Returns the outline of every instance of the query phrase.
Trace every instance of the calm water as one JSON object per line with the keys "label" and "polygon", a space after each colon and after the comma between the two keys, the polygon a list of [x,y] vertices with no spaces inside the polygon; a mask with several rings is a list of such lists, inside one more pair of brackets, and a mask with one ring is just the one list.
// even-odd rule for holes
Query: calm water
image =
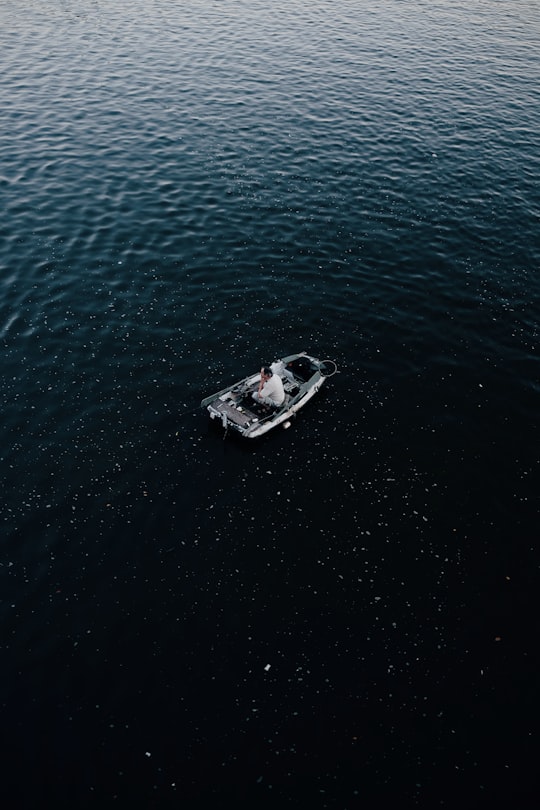
{"label": "calm water", "polygon": [[[540,8],[535,1],[349,0],[215,0],[0,0],[0,201],[0,332],[2,349],[1,500],[2,802],[6,807],[371,808],[388,801],[400,807],[532,808],[536,775],[536,626],[530,609],[537,577],[540,242]],[[196,406],[202,397],[276,357],[303,349],[336,360],[341,372],[287,430],[248,447],[213,428]]]}

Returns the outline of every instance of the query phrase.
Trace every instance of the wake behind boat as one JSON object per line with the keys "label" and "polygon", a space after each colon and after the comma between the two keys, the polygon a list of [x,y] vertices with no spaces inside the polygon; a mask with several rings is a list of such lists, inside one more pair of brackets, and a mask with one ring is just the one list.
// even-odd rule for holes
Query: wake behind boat
{"label": "wake behind boat", "polygon": [[281,424],[288,428],[288,420],[318,392],[326,379],[337,371],[337,365],[332,360],[320,360],[302,352],[287,356],[273,363],[270,367],[273,375],[278,375],[282,382],[285,398],[281,405],[269,409],[255,400],[252,395],[258,390],[261,377],[260,372],[254,373],[218,392],[202,400],[201,407],[206,407],[212,419],[219,419],[225,430],[229,428],[246,438],[257,438]]}

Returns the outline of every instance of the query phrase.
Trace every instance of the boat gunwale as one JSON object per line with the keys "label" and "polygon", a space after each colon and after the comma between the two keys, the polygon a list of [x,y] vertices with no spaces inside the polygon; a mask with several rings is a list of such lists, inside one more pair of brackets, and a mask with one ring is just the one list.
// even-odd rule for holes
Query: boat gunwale
{"label": "boat gunwale", "polygon": [[[297,359],[304,357],[317,364],[318,368],[307,380],[301,381],[295,376],[299,389],[292,398],[287,400],[273,412],[256,420],[244,428],[231,420],[229,424],[231,429],[245,438],[257,438],[280,424],[293,415],[313,397],[325,380],[325,376],[321,373],[320,366],[321,361],[305,352],[300,352],[281,358],[277,362],[281,362],[285,365]],[[246,376],[238,381],[205,398],[201,402],[201,407],[206,407],[212,419],[222,418],[222,413],[212,408],[212,404],[218,400],[224,401],[227,394],[240,392],[243,386],[245,394],[256,381],[260,375],[256,372]]]}

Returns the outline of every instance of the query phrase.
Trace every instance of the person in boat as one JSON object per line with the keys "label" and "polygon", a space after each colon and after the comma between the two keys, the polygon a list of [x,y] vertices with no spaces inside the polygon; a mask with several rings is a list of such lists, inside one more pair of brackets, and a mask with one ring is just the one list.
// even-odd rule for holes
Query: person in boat
{"label": "person in boat", "polygon": [[274,374],[268,366],[261,369],[261,377],[258,390],[253,393],[253,399],[257,402],[268,407],[279,407],[284,403],[285,395],[282,380],[278,374]]}

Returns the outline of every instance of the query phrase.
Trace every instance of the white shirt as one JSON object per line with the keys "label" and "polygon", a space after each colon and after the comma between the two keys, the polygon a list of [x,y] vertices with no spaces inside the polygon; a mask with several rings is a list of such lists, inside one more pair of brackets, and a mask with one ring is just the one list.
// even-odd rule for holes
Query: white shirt
{"label": "white shirt", "polygon": [[278,406],[283,403],[285,396],[282,380],[277,374],[273,374],[273,376],[265,382],[260,392],[260,396],[263,398],[269,398]]}

